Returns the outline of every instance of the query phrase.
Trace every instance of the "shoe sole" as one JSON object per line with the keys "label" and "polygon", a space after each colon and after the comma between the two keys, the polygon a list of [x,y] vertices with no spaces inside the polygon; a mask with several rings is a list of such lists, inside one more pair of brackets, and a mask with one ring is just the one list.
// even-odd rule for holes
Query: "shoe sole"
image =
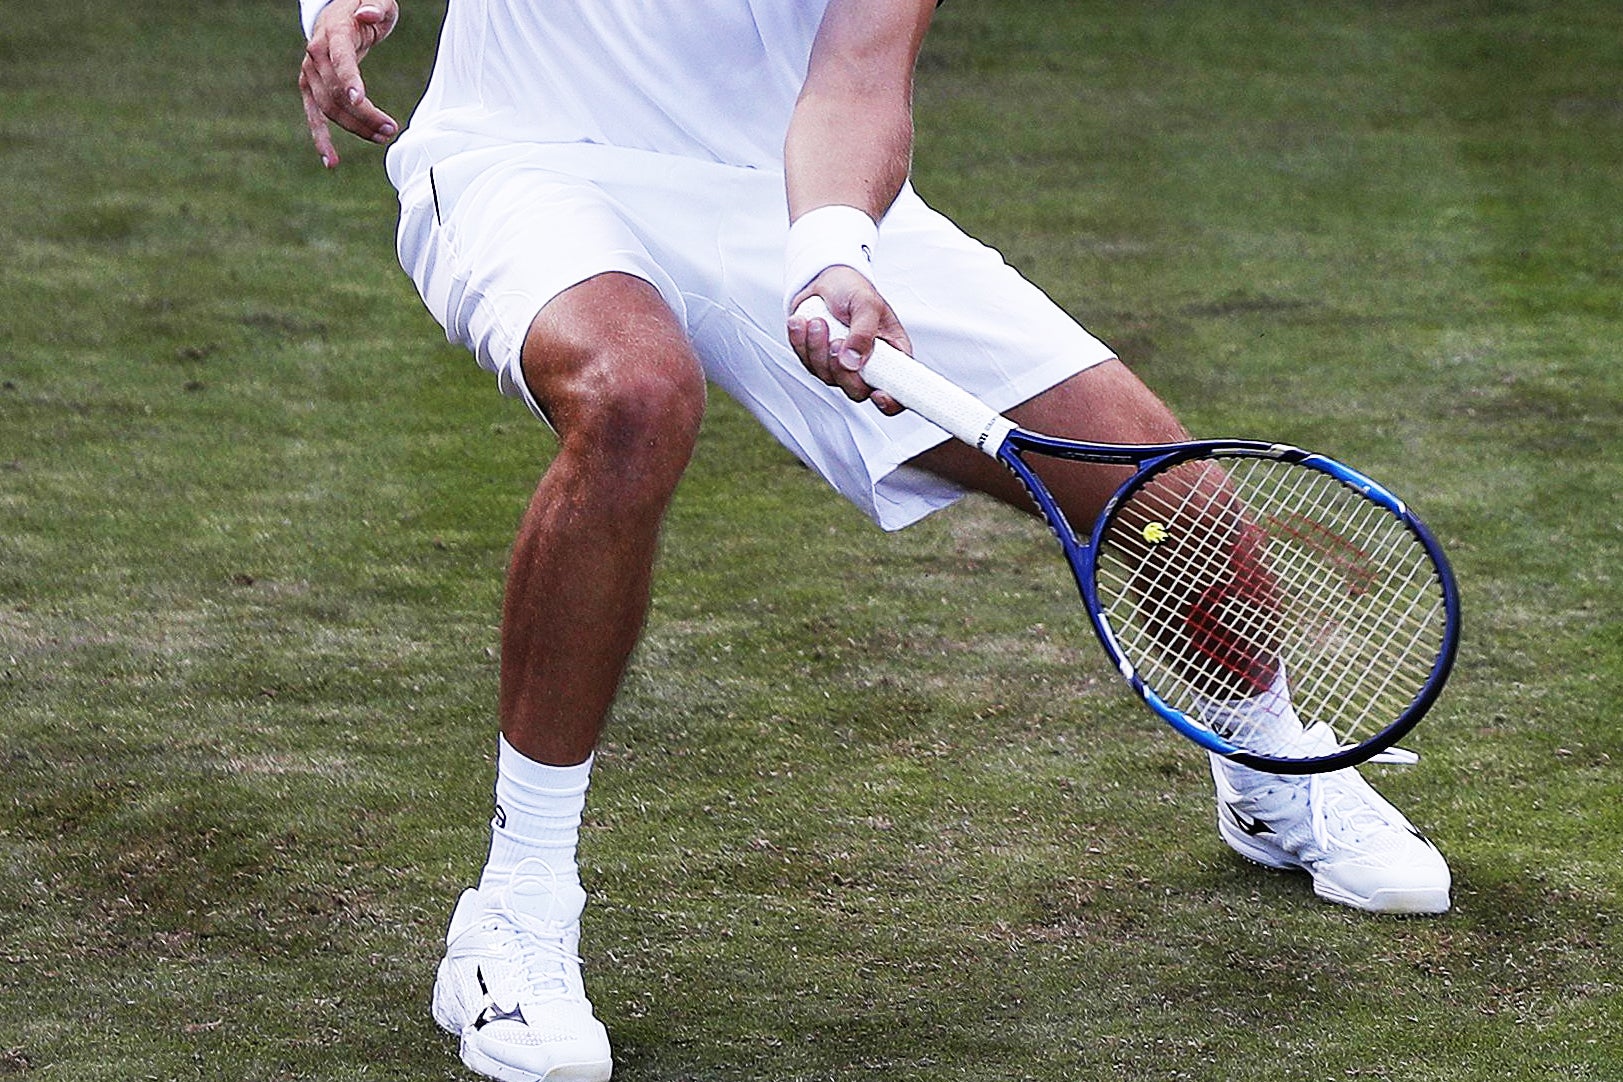
{"label": "shoe sole", "polygon": [[460,1044],[461,1061],[471,1070],[502,1082],[609,1082],[612,1072],[612,1061],[589,1061],[572,1064],[559,1064],[540,1074],[501,1063],[484,1054],[465,1036]]}
{"label": "shoe sole", "polygon": [[1276,870],[1306,872],[1312,879],[1314,893],[1323,900],[1370,913],[1392,915],[1437,915],[1447,912],[1451,905],[1448,888],[1387,888],[1362,896],[1343,890],[1313,874],[1310,868],[1274,847],[1261,845],[1250,837],[1230,827],[1226,821],[1219,819],[1219,833],[1226,844],[1238,854],[1251,862]]}

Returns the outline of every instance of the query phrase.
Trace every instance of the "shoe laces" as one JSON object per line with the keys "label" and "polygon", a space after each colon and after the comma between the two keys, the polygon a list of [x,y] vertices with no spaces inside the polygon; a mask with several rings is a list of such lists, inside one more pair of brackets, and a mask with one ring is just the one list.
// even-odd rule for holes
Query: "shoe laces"
{"label": "shoe laces", "polygon": [[1352,768],[1331,773],[1311,775],[1306,779],[1310,824],[1314,841],[1321,852],[1328,852],[1335,834],[1351,834],[1355,843],[1361,841],[1366,835],[1381,833],[1392,829],[1393,825],[1378,803],[1370,798],[1374,793]]}
{"label": "shoe laces", "polygon": [[[1248,813],[1272,821],[1284,835],[1305,829],[1299,836],[1303,844],[1310,839],[1317,853],[1328,854],[1337,840],[1359,847],[1366,839],[1384,837],[1399,825],[1392,820],[1387,806],[1354,768],[1300,776],[1275,775],[1223,762],[1222,769],[1235,798]],[[1403,762],[1405,753],[1384,759],[1389,762]]]}
{"label": "shoe laces", "polygon": [[534,862],[541,871],[524,873],[528,861],[521,864],[487,910],[487,918],[507,934],[502,936],[503,952],[521,976],[524,992],[533,1000],[571,996],[574,990],[572,978],[583,962],[573,945],[578,940],[577,917],[540,916],[514,903],[517,893],[538,887],[550,894],[555,905],[563,907],[562,887],[554,871],[543,863]]}

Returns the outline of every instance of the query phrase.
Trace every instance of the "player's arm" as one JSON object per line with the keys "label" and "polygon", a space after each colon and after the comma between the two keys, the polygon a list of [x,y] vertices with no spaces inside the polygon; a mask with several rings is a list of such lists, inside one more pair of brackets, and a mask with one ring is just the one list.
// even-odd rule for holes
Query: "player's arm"
{"label": "player's arm", "polygon": [[[912,87],[915,62],[935,8],[935,0],[831,0],[816,38],[805,82],[790,123],[785,148],[786,187],[792,225],[786,286],[790,308],[812,293],[822,296],[834,314],[851,328],[841,348],[833,352],[821,325],[790,319],[789,340],[810,370],[859,401],[871,393],[858,372],[878,334],[904,350],[910,349],[904,330],[866,275],[876,236],[872,231],[898,194],[910,170],[913,132]],[[894,404],[882,399],[881,406],[894,411]]]}
{"label": "player's arm", "polygon": [[369,50],[391,32],[398,19],[397,0],[302,0],[301,9],[309,42],[298,79],[312,140],[326,167],[336,167],[340,159],[332,139],[329,121],[361,138],[383,144],[400,131],[398,123],[369,100],[358,66]]}

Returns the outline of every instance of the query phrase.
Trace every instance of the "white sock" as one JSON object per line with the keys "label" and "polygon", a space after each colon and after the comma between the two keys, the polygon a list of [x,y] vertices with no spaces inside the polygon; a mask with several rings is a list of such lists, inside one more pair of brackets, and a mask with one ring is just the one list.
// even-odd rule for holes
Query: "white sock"
{"label": "white sock", "polygon": [[1324,726],[1318,725],[1306,731],[1291,701],[1289,687],[1282,667],[1272,685],[1265,691],[1245,699],[1204,702],[1200,711],[1203,720],[1215,731],[1244,746],[1264,754],[1284,754],[1301,755],[1312,750],[1324,754],[1334,750],[1334,737]]}
{"label": "white sock", "polygon": [[480,889],[505,887],[523,863],[525,874],[551,872],[557,891],[574,897],[580,890],[576,853],[579,831],[594,757],[576,766],[556,767],[527,758],[500,735],[489,855],[480,882]]}
{"label": "white sock", "polygon": [[1203,720],[1217,733],[1254,750],[1272,754],[1281,750],[1301,735],[1301,725],[1290,702],[1287,683],[1282,668],[1268,689],[1250,697],[1230,700],[1207,700],[1202,705],[1200,711]]}

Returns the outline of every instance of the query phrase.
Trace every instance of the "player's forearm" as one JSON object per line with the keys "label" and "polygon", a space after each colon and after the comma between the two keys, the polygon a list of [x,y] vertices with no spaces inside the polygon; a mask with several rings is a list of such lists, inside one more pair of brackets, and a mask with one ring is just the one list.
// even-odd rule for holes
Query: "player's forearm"
{"label": "player's forearm", "polygon": [[830,0],[810,58],[806,78],[790,124],[785,146],[786,187],[792,219],[823,205],[855,206],[877,221],[891,205],[909,174],[912,144],[912,82],[915,62],[934,10],[934,0]]}
{"label": "player's forearm", "polygon": [[806,95],[795,110],[785,148],[786,187],[791,220],[820,206],[842,205],[860,208],[876,221],[884,215],[907,178],[911,162],[912,140],[911,110],[908,101],[881,103],[859,97],[835,95]]}

